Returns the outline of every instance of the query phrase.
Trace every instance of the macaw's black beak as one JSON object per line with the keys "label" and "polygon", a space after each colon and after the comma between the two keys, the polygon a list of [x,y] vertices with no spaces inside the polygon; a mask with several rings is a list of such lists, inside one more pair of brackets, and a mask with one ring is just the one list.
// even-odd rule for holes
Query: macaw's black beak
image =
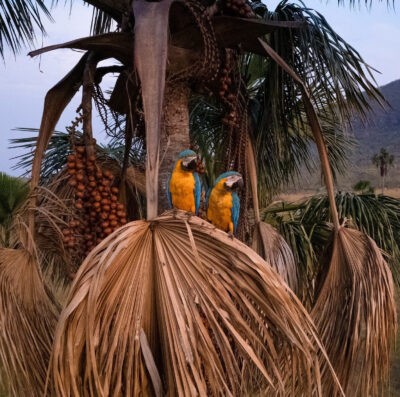
{"label": "macaw's black beak", "polygon": [[193,156],[188,157],[182,159],[182,166],[184,170],[191,171],[195,171],[197,166],[197,157]]}

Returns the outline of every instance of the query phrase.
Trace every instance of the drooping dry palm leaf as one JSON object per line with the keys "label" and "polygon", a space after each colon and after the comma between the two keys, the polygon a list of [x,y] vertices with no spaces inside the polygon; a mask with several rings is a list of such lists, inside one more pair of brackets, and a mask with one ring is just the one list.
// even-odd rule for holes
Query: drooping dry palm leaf
{"label": "drooping dry palm leaf", "polygon": [[[73,284],[68,301],[58,323],[52,355],[50,383],[59,395],[85,396],[94,395],[116,395],[120,396],[161,395],[163,391],[171,395],[187,396],[192,395],[245,395],[254,391],[284,395],[321,395],[320,365],[326,359],[317,357],[321,350],[312,322],[302,305],[274,271],[251,249],[201,219],[179,211],[164,214],[150,222],[137,221],[120,228],[94,249],[84,262]],[[335,383],[335,374],[327,374]]]}
{"label": "drooping dry palm leaf", "polygon": [[297,276],[297,269],[293,254],[288,244],[275,228],[265,222],[261,222],[258,200],[258,186],[257,173],[254,152],[251,141],[249,138],[247,147],[248,153],[248,166],[249,178],[252,191],[253,206],[254,210],[256,223],[253,234],[253,241],[252,248],[275,269],[295,293],[297,290],[298,281]]}
{"label": "drooping dry palm leaf", "polygon": [[254,229],[252,248],[272,266],[291,288],[295,292],[297,291],[298,283],[297,269],[294,257],[290,247],[285,240],[274,227],[264,222],[259,222]]}
{"label": "drooping dry palm leaf", "polygon": [[[320,293],[311,314],[316,324],[329,356],[347,396],[380,396],[378,385],[388,374],[391,343],[396,335],[396,312],[392,276],[388,266],[375,242],[366,235],[358,231],[342,227],[336,234],[334,241],[327,274]],[[329,382],[324,382],[325,395],[336,396]]]}
{"label": "drooping dry palm leaf", "polygon": [[[301,90],[306,112],[318,150],[330,205],[330,214],[334,225],[333,248],[326,270],[327,274],[312,312],[312,316],[317,325],[320,336],[324,342],[331,361],[337,372],[346,394],[350,396],[377,396],[380,382],[384,381],[388,371],[391,344],[395,336],[397,323],[392,276],[389,268],[375,242],[365,234],[356,230],[346,229],[340,225],[335,200],[333,181],[326,148],[320,124],[309,95],[305,86],[296,74],[275,51],[264,42],[260,41],[265,50],[286,72],[290,74]],[[325,377],[322,371],[324,395],[335,396],[336,392],[331,387],[331,382]]]}
{"label": "drooping dry palm leaf", "polygon": [[46,289],[39,271],[35,257],[23,249],[11,249],[1,248],[0,253],[0,325],[1,329],[0,336],[0,358],[6,377],[8,390],[15,396],[43,396],[53,336],[59,313],[59,309],[50,292]]}

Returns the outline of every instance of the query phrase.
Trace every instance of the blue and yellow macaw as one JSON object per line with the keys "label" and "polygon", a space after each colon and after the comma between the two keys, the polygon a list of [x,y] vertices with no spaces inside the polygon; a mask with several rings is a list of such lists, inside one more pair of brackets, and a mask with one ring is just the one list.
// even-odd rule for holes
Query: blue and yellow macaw
{"label": "blue and yellow macaw", "polygon": [[212,189],[208,192],[206,200],[207,202],[207,217],[210,222],[217,227],[227,232],[236,233],[239,218],[240,206],[240,201],[236,191],[243,186],[243,179],[240,173],[231,171],[223,174],[218,177]]}
{"label": "blue and yellow macaw", "polygon": [[196,171],[197,157],[195,151],[187,150],[180,153],[167,183],[167,195],[170,208],[174,207],[182,210],[195,213],[197,215],[199,210],[201,194],[201,186],[200,179]]}

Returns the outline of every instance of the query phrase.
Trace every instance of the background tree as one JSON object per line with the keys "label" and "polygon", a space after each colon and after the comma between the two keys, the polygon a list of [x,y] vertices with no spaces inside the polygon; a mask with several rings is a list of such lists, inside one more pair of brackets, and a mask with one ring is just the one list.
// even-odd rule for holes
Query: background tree
{"label": "background tree", "polygon": [[394,155],[389,154],[389,153],[385,148],[381,148],[380,152],[376,154],[372,157],[372,162],[378,169],[381,180],[381,190],[382,194],[384,194],[385,184],[385,179],[388,173],[389,168],[393,165],[394,161]]}

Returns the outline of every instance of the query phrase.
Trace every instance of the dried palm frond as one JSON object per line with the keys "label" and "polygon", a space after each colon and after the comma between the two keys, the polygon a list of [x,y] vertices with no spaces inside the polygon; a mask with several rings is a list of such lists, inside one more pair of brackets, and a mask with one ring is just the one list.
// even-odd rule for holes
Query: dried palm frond
{"label": "dried palm frond", "polygon": [[[167,213],[150,222],[136,221],[118,229],[91,252],[79,270],[57,327],[50,366],[50,383],[59,395],[85,396],[94,395],[117,395],[121,396],[160,395],[164,391],[171,395],[245,395],[254,391],[284,395],[321,395],[320,365],[326,358],[317,358],[322,348],[315,334],[312,321],[300,302],[274,271],[253,250],[202,220],[180,211]],[[336,380],[333,371],[329,376]]]}
{"label": "dried palm frond", "polygon": [[[319,330],[319,334],[323,341],[346,395],[351,396],[376,396],[381,395],[378,385],[388,374],[391,343],[395,338],[397,324],[392,277],[388,266],[375,242],[366,235],[358,231],[341,227],[335,234],[329,268],[320,293],[311,314]],[[330,381],[324,383],[324,395],[336,396]]]}
{"label": "dried palm frond", "polygon": [[0,358],[7,382],[7,387],[14,396],[43,396],[54,331],[58,319],[59,309],[51,294],[44,285],[34,256],[22,249],[11,249],[1,248],[0,253],[0,322],[1,326],[0,339]]}
{"label": "dried palm frond", "polygon": [[[297,75],[269,45],[259,41],[270,57],[291,76],[300,88],[308,120],[310,124],[318,150],[330,205],[330,214],[334,227],[333,248],[328,267],[325,268],[326,277],[312,312],[312,316],[316,323],[321,337],[347,395],[352,396],[377,396],[380,382],[384,380],[388,372],[391,342],[394,338],[397,324],[392,275],[376,243],[368,236],[358,231],[344,228],[340,225],[335,198],[332,174],[326,146],[319,121],[306,87]],[[323,386],[325,395],[335,396],[336,392],[332,388],[331,381],[323,376],[324,380]]]}
{"label": "dried palm frond", "polygon": [[290,247],[285,240],[274,227],[264,222],[259,222],[254,229],[252,248],[272,266],[285,281],[294,292],[296,292],[298,285],[297,268],[293,254]]}

